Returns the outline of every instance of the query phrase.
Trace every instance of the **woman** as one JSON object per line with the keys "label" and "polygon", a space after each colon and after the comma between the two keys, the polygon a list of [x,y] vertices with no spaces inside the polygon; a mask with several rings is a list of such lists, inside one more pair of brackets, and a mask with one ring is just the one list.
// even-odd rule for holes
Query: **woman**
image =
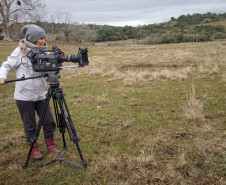
{"label": "woman", "polygon": [[[46,81],[43,76],[40,78],[31,79],[23,81],[17,81],[15,87],[14,97],[22,119],[27,143],[30,147],[35,134],[36,126],[35,111],[40,116],[42,110],[45,102],[47,90],[47,86]],[[46,42],[46,34],[44,30],[40,27],[34,24],[30,24],[25,26],[20,30],[25,38],[19,41],[19,45],[11,54],[8,58],[6,62],[3,62],[0,71],[0,84],[4,84],[8,74],[11,70],[16,69],[16,78],[21,78],[24,74],[26,78],[27,77],[32,77],[41,75],[42,74],[33,71],[32,68],[31,62],[26,56],[27,52],[32,48],[37,48],[41,50],[49,49]],[[56,147],[54,143],[54,133],[56,126],[51,111],[50,107],[48,107],[43,125],[43,130],[45,141],[47,147],[47,151],[54,153],[60,152]],[[38,144],[35,142],[31,155],[36,159],[41,159],[42,155],[38,148]]]}

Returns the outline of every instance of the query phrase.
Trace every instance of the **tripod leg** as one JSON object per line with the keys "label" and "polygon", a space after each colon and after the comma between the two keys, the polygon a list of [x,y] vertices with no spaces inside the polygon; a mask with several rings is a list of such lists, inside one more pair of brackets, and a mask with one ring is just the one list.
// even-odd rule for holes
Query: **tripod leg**
{"label": "tripod leg", "polygon": [[58,126],[61,134],[62,134],[63,144],[63,150],[66,150],[67,148],[65,137],[65,124],[64,119],[61,113],[59,113],[59,110],[58,101],[57,101],[55,96],[53,96],[53,100],[54,108],[56,118],[57,128]]}
{"label": "tripod leg", "polygon": [[[67,121],[69,126],[68,126],[71,131],[74,135],[73,134],[72,140],[76,145],[78,152],[82,162],[84,168],[87,168],[87,164],[83,157],[81,150],[78,143],[80,139],[78,137],[73,123],[71,118],[69,114],[69,111],[68,114]],[[66,106],[67,107],[65,103],[66,103],[65,99],[64,98],[64,102],[65,108]],[[68,109],[66,107],[67,110],[68,112]]]}
{"label": "tripod leg", "polygon": [[50,88],[47,93],[46,95],[46,99],[45,102],[44,107],[41,114],[39,119],[38,124],[35,131],[35,136],[32,140],[32,141],[27,157],[26,161],[22,167],[24,168],[22,169],[27,169],[27,168],[30,158],[33,147],[39,136],[41,128],[43,124],[47,109],[48,108],[52,93],[52,89]]}
{"label": "tripod leg", "polygon": [[31,146],[30,147],[26,161],[22,166],[23,169],[27,169],[28,163],[30,159],[31,153],[35,142],[32,142]]}
{"label": "tripod leg", "polygon": [[87,164],[83,157],[81,150],[77,142],[76,145],[76,146],[80,156],[82,163],[83,167],[86,168],[87,168]]}
{"label": "tripod leg", "polygon": [[63,94],[62,89],[58,88],[60,89],[55,89],[54,92],[55,96],[53,97],[56,98],[58,105],[60,109],[61,113],[60,113],[63,118],[64,121],[63,121],[66,126],[71,140],[75,143],[80,157],[84,168],[87,168],[87,165],[84,159],[80,148],[78,143],[80,139],[78,137],[73,123],[70,115],[69,110],[67,106],[66,101]]}
{"label": "tripod leg", "polygon": [[63,105],[65,106],[67,113],[68,116],[66,117],[65,118],[67,125],[67,129],[68,127],[69,132],[71,132],[71,139],[76,145],[80,158],[82,162],[83,167],[86,168],[87,168],[87,164],[83,157],[80,147],[78,143],[80,139],[78,137],[73,123],[68,109],[67,106],[66,101],[63,97]]}

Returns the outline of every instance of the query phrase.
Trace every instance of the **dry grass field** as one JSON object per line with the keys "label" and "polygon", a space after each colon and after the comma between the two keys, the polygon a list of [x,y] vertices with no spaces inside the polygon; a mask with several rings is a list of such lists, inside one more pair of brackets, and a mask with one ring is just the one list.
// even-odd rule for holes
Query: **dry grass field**
{"label": "dry grass field", "polygon": [[[74,185],[78,184],[91,185],[141,185],[145,184],[192,185],[222,185],[226,183],[226,73],[226,40],[214,42],[204,43],[192,43],[144,46],[99,46],[87,45],[81,47],[89,47],[89,67],[65,69],[61,71],[61,86],[64,92],[74,124],[81,139],[79,143],[85,159],[88,164],[88,169],[81,169],[62,163],[55,163],[41,168],[23,170],[21,166],[25,161],[28,150],[25,140],[22,123],[13,97],[14,87],[13,83],[8,84],[0,87],[0,108],[1,112],[0,121],[0,184],[36,184],[40,185],[61,184]],[[13,42],[8,43],[0,42],[0,62],[4,61],[17,44]],[[81,163],[75,146],[67,136],[68,148],[65,158]],[[39,138],[40,149],[44,155],[44,159],[40,161],[31,160],[29,166],[57,157],[46,152],[42,132]],[[59,44],[60,48],[67,54],[77,53],[79,45]],[[57,146],[61,148],[62,142],[61,136],[57,128],[56,133]],[[9,79],[15,78],[15,73],[11,73]]]}

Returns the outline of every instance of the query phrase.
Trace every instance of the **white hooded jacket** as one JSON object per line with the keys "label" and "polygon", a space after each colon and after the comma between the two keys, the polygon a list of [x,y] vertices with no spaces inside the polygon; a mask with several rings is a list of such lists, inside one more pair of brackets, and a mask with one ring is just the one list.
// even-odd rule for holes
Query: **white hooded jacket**
{"label": "white hooded jacket", "polygon": [[[38,76],[42,74],[43,73],[35,72],[33,71],[31,61],[25,56],[24,56],[22,51],[20,47],[17,47],[11,54],[7,59],[7,61],[3,62],[1,67],[0,70],[0,78],[2,78],[7,79],[7,75],[14,69],[16,69],[16,78],[21,78],[24,74],[25,78]],[[17,81],[15,86],[14,99],[18,100],[29,101],[37,101],[42,100],[46,98],[47,88],[47,86],[46,81],[44,77],[40,77],[40,78],[31,79],[22,81]]]}

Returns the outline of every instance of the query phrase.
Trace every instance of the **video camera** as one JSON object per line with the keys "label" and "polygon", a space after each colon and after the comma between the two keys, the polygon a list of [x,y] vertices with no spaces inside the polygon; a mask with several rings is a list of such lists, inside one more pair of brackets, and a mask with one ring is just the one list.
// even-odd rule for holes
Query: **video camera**
{"label": "video camera", "polygon": [[[88,60],[88,48],[79,48],[79,50],[77,54],[68,55],[64,56],[63,55],[62,51],[56,46],[52,46],[52,50],[40,50],[36,48],[32,48],[28,53],[27,56],[31,61],[33,70],[36,72],[42,72],[59,71],[62,67],[62,63],[65,62],[71,62],[78,63],[80,64],[76,67],[82,67],[88,65],[89,61]],[[51,51],[52,53],[52,54],[50,53]]]}

